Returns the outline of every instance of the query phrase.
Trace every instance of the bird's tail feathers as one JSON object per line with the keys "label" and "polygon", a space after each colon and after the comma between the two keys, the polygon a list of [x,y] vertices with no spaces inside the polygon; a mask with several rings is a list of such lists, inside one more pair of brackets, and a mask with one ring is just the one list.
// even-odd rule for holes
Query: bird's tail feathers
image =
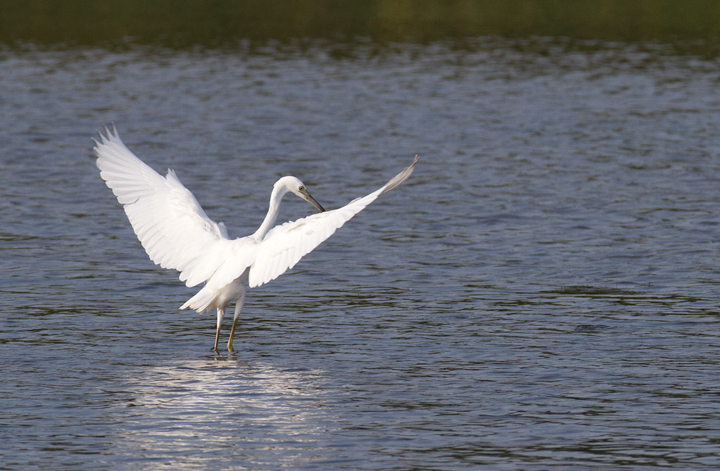
{"label": "bird's tail feathers", "polygon": [[195,295],[179,308],[182,310],[190,308],[200,313],[211,310],[216,307],[212,304],[216,297],[216,290],[210,290],[203,288]]}

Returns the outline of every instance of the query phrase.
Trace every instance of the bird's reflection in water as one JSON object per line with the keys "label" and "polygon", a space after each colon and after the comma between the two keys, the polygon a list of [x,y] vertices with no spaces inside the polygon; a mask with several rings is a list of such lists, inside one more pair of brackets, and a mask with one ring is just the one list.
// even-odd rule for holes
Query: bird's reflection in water
{"label": "bird's reflection in water", "polygon": [[130,387],[138,393],[128,403],[137,410],[125,423],[124,440],[120,454],[129,459],[156,459],[175,469],[194,468],[217,460],[237,466],[259,465],[258,457],[276,464],[286,461],[295,463],[325,461],[332,452],[327,438],[338,426],[323,402],[327,394],[320,371],[283,371],[261,364],[250,365],[233,358],[218,357],[214,360],[201,360],[150,369],[133,378]]}

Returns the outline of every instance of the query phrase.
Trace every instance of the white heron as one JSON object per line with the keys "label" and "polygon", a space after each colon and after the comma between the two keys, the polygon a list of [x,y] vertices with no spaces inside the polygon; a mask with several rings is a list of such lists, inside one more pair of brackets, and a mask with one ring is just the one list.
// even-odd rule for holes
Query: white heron
{"label": "white heron", "polygon": [[[223,223],[216,223],[208,217],[194,196],[181,182],[172,168],[164,178],[134,155],[123,143],[114,126],[112,132],[105,126],[105,134],[99,133],[94,148],[101,176],[123,206],[136,235],[152,261],[162,267],[180,271],[180,278],[189,288],[205,282],[205,286],[179,309],[191,308],[200,313],[217,309],[217,328],[213,351],[217,351],[221,324],[227,304],[235,302],[234,317],[227,350],[233,352],[233,338],[248,286],[252,288],[260,286],[278,277],[334,233],[337,229],[381,195],[403,183],[411,174],[418,160],[417,155],[411,164],[381,188],[338,209],[327,211],[311,197],[303,183],[294,176],[284,176],[274,184],[266,217],[256,232],[246,237],[231,239]],[[281,200],[288,191],[309,202],[318,209],[320,213],[275,226]]]}

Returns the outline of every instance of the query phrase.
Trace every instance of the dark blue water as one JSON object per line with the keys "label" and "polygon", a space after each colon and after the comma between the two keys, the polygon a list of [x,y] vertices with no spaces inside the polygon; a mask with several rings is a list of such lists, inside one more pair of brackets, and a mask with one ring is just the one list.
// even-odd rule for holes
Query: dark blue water
{"label": "dark blue water", "polygon": [[[481,41],[468,50],[410,45],[334,60],[321,45],[303,52],[271,49],[257,56],[238,52],[108,51],[84,49],[0,52],[0,469],[533,469],[716,469],[720,464],[720,269],[720,107],[720,62],[673,55],[661,47],[600,43],[586,52],[566,52],[560,45],[539,55],[503,41]],[[95,169],[90,138],[107,122],[115,122],[127,146],[157,170],[173,167],[213,220],[226,222],[232,237],[251,234],[263,219],[272,183],[285,173],[299,176],[322,205],[333,209],[378,188],[419,154],[421,160],[410,181],[382,197],[281,278],[249,292],[233,354],[213,355],[214,317],[176,309],[195,292],[148,260],[121,209]],[[313,213],[310,205],[288,197],[280,217],[287,220]]]}

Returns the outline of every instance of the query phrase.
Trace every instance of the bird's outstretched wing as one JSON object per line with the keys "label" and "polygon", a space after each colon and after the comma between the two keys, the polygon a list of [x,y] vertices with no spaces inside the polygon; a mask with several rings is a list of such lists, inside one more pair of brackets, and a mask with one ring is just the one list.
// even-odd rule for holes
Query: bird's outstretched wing
{"label": "bird's outstretched wing", "polygon": [[397,175],[381,188],[363,198],[359,198],[341,208],[316,214],[291,222],[279,225],[270,230],[259,245],[254,262],[250,267],[249,280],[249,287],[256,287],[271,281],[292,267],[305,255],[314,249],[329,237],[346,222],[385,192],[389,191],[402,183],[411,175],[418,160],[417,155],[412,164]]}
{"label": "bird's outstretched wing", "polygon": [[193,195],[180,181],[173,170],[169,170],[166,178],[160,175],[134,155],[123,143],[113,125],[113,130],[105,129],[105,134],[99,133],[99,141],[95,141],[94,149],[100,174],[122,205],[139,240],[153,262],[163,267],[181,271],[181,280],[186,281],[189,287],[208,279],[197,275],[201,272],[212,274],[217,267],[208,267],[213,261],[202,257],[215,246],[227,242],[228,236],[224,225],[216,223],[208,217]]}

